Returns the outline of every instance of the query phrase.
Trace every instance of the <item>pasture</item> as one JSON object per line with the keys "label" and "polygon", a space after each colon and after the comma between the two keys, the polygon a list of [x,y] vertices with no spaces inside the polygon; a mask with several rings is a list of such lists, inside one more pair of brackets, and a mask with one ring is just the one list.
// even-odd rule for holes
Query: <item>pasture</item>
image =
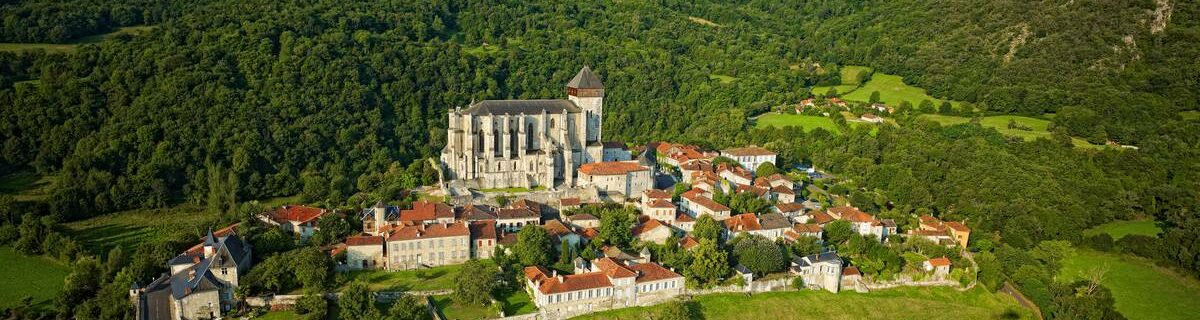
{"label": "pasture", "polygon": [[943,101],[950,101],[953,108],[958,109],[962,107],[960,102],[947,100],[938,99],[928,95],[925,89],[908,85],[904,83],[903,79],[899,76],[880,73],[875,73],[870,80],[859,88],[847,94],[843,94],[842,97],[847,100],[865,102],[870,101],[871,93],[877,91],[880,93],[880,101],[889,105],[897,105],[902,101],[907,101],[915,107],[919,105],[923,100],[930,100],[936,106],[940,105]]}
{"label": "pasture", "polygon": [[69,265],[48,257],[36,256],[25,256],[6,246],[0,246],[0,279],[0,309],[18,306],[23,298],[30,297],[34,307],[41,309],[54,309],[53,301],[63,287],[65,278],[70,271]]}
{"label": "pasture", "polygon": [[0,43],[0,51],[6,51],[43,50],[51,52],[69,52],[73,51],[80,45],[99,43],[107,39],[123,34],[138,35],[147,33],[155,28],[154,26],[130,26],[120,28],[111,32],[77,38],[63,43]]}
{"label": "pasture", "polygon": [[[1051,132],[1047,130],[1050,123],[1049,120],[1035,118],[1023,116],[1009,115],[992,116],[982,117],[979,124],[984,127],[994,128],[1002,134],[1020,138],[1029,141],[1041,138],[1051,139]],[[965,117],[934,114],[923,114],[919,117],[934,121],[944,126],[956,125],[969,122],[971,120]],[[1072,143],[1077,147],[1083,147],[1100,148],[1105,147],[1100,145],[1093,145],[1080,138],[1072,137]],[[1031,130],[1025,130],[1014,128],[1009,128],[1008,124],[1010,120],[1021,126]]]}
{"label": "pasture", "polygon": [[1100,233],[1108,233],[1115,240],[1120,239],[1127,235],[1135,234],[1156,237],[1161,230],[1154,220],[1145,220],[1116,221],[1104,224],[1084,231],[1084,235],[1088,236]]}
{"label": "pasture", "polygon": [[1110,289],[1114,297],[1116,310],[1129,319],[1188,319],[1200,313],[1200,304],[1195,303],[1200,300],[1200,281],[1188,276],[1178,274],[1158,266],[1143,258],[1077,248],[1073,254],[1065,259],[1057,279],[1060,283],[1084,279],[1086,274],[1097,268],[1105,271],[1101,281],[1104,286]]}

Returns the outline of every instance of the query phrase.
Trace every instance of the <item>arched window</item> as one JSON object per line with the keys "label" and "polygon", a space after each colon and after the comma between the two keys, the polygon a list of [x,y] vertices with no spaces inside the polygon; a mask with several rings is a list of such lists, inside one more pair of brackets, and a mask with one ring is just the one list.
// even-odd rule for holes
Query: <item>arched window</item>
{"label": "arched window", "polygon": [[501,148],[502,138],[498,129],[493,129],[493,144],[494,154],[497,156],[503,156],[502,150]]}
{"label": "arched window", "polygon": [[554,118],[551,118],[549,123],[550,125],[550,129],[555,129],[556,127],[556,122]]}
{"label": "arched window", "polygon": [[475,134],[475,141],[474,148],[477,150],[481,150],[484,146],[484,134],[482,130],[480,128]]}
{"label": "arched window", "polygon": [[526,128],[526,138],[527,150],[536,150],[535,143],[535,139],[536,133],[535,126],[532,122],[528,122]]}
{"label": "arched window", "polygon": [[512,158],[516,158],[518,150],[517,145],[518,147],[518,137],[517,132],[515,128],[511,128],[509,132],[509,148],[510,154]]}

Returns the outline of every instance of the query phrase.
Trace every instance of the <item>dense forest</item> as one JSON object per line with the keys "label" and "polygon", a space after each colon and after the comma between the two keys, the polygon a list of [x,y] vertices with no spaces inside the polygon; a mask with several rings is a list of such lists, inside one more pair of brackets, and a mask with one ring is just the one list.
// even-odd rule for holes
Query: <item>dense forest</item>
{"label": "dense forest", "polygon": [[[1082,229],[1116,219],[1155,217],[1166,227],[1163,239],[1138,253],[1187,270],[1200,271],[1200,160],[1200,122],[1182,119],[1178,112],[1200,107],[1200,2],[1142,0],[1012,1],[731,1],[580,2],[484,0],[348,1],[215,1],[172,3],[138,0],[25,1],[0,4],[0,42],[62,43],[128,26],[152,26],[151,32],[119,36],[64,52],[0,51],[0,175],[27,170],[53,178],[43,211],[58,221],[73,221],[124,209],[163,207],[188,201],[230,211],[238,201],[301,194],[307,202],[350,207],[399,196],[399,190],[433,182],[428,161],[444,144],[445,110],[480,99],[565,97],[563,86],[581,66],[590,65],[606,83],[605,138],[635,143],[668,140],[717,148],[754,143],[781,151],[781,168],[812,162],[857,186],[847,194],[861,207],[899,213],[929,212],[970,221],[984,237],[1014,248],[1030,248],[1047,239],[1082,241]],[[1023,142],[971,123],[944,127],[906,115],[874,134],[845,125],[837,132],[753,128],[750,116],[808,97],[808,86],[837,84],[840,65],[867,65],[930,90],[932,95],[966,102],[968,114],[1012,113],[1034,115],[1055,112],[1056,139]],[[1085,150],[1071,147],[1067,135],[1107,138],[1139,150]],[[13,224],[22,214],[8,213]]]}

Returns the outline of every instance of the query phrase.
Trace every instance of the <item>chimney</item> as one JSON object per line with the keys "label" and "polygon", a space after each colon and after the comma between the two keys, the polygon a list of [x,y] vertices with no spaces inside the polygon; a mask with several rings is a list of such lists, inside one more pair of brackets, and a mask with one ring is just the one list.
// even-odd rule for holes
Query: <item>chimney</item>
{"label": "chimney", "polygon": [[192,281],[196,277],[196,273],[195,269],[191,269],[188,273],[188,281]]}

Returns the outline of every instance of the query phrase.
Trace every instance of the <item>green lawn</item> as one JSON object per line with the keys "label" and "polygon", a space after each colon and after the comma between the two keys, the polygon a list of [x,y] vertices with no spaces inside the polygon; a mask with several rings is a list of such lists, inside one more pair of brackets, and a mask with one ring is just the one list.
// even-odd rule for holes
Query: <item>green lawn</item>
{"label": "green lawn", "polygon": [[[1049,120],[1035,118],[1023,116],[1010,115],[984,116],[980,121],[981,126],[993,128],[1003,134],[1021,138],[1027,141],[1034,140],[1038,138],[1051,138],[1051,134],[1048,130]],[[935,121],[945,126],[967,123],[970,119],[965,117],[934,114],[923,114],[919,117]],[[1103,148],[1104,146],[1091,144],[1080,138],[1072,137],[1072,143],[1077,147],[1082,147]],[[1031,129],[1032,130],[1022,130],[1008,127],[1009,119],[1017,123]]]}
{"label": "green lawn", "polygon": [[299,318],[299,315],[292,311],[271,311],[259,316],[251,319],[258,320],[276,320],[295,319]]}
{"label": "green lawn", "polygon": [[1087,236],[1092,235],[1102,232],[1107,233],[1116,240],[1128,235],[1135,234],[1156,237],[1161,230],[1156,224],[1154,220],[1133,220],[1129,221],[1118,221],[1107,223],[1085,231],[1083,235]]}
{"label": "green lawn", "polygon": [[807,132],[820,128],[833,132],[840,132],[837,126],[829,117],[807,115],[770,113],[763,115],[755,120],[757,128],[764,128],[770,126],[781,128],[789,126],[798,126],[803,128]]}
{"label": "green lawn", "polygon": [[[862,84],[857,80],[859,75],[865,73],[869,74],[873,72],[872,68],[863,66],[843,66],[840,70],[841,82],[845,85],[851,85],[856,86]],[[839,88],[839,92],[844,94],[850,91],[842,91]]]}
{"label": "green lawn", "polygon": [[40,176],[35,173],[27,171],[23,171],[0,177],[0,194],[4,194],[13,195],[17,201],[36,201],[44,199],[48,194],[48,187],[51,183],[53,177],[47,176]]}
{"label": "green lawn", "polygon": [[[381,270],[375,270],[353,271],[349,273],[350,282],[360,280],[369,284],[369,288],[373,291],[419,291],[453,289],[455,277],[461,268],[461,265],[449,265],[420,270],[389,271]],[[417,276],[423,273],[425,278]]]}
{"label": "green lawn", "polygon": [[123,27],[108,33],[87,36],[71,40],[66,43],[59,44],[43,43],[0,43],[0,51],[12,51],[35,50],[39,49],[49,51],[67,52],[75,50],[78,45],[96,43],[102,42],[104,40],[122,34],[142,34],[152,30],[155,26],[132,26],[128,27]]}
{"label": "green lawn", "polygon": [[724,84],[728,84],[733,82],[737,80],[737,78],[732,76],[726,75],[714,74],[710,74],[709,77],[710,80],[717,80],[721,83]]}
{"label": "green lawn", "polygon": [[827,95],[831,89],[836,89],[837,95],[843,95],[856,89],[858,85],[839,85],[835,86],[816,86],[811,89],[812,94],[822,96]]}
{"label": "green lawn", "polygon": [[[774,292],[756,294],[750,297],[743,294],[713,294],[694,297],[694,301],[698,302],[704,318],[709,320],[730,319],[793,319],[797,318],[824,319],[992,319],[1008,316],[1026,318],[1031,318],[1030,313],[1018,306],[1012,298],[999,294],[989,293],[981,287],[965,292],[943,287],[939,288],[902,288],[879,291],[863,294],[847,291],[836,294],[820,291]],[[614,310],[582,316],[577,319],[645,319],[649,313],[656,311],[655,307],[638,307]]]}
{"label": "green lawn", "polygon": [[485,319],[498,317],[498,314],[493,313],[489,306],[480,306],[456,303],[451,295],[440,295],[432,297],[438,310],[446,319],[451,320]]}
{"label": "green lawn", "polygon": [[516,290],[518,291],[511,292],[506,295],[496,298],[505,302],[505,306],[504,311],[507,316],[511,316],[536,312],[536,307],[527,293],[522,290]]}
{"label": "green lawn", "polygon": [[1059,275],[1059,280],[1064,282],[1082,279],[1086,273],[1096,268],[1106,270],[1101,282],[1113,292],[1116,309],[1129,319],[1193,319],[1200,311],[1200,285],[1200,281],[1188,276],[1179,275],[1159,267],[1142,258],[1083,249],[1076,249],[1074,254],[1067,258]]}
{"label": "green lawn", "polygon": [[466,53],[479,57],[488,56],[493,55],[500,52],[500,47],[496,45],[481,45],[483,46],[466,48],[463,51]]}
{"label": "green lawn", "polygon": [[[858,89],[841,96],[847,100],[865,102],[870,100],[871,93],[877,90],[880,94],[880,101],[886,104],[893,105],[897,105],[902,101],[907,101],[915,107],[919,105],[921,101],[927,99],[933,102],[935,107],[946,101],[929,96],[924,89],[907,85],[900,76],[878,73],[874,73],[871,80]],[[950,101],[952,106],[957,109],[961,107],[961,103],[956,101]]]}
{"label": "green lawn", "polygon": [[10,247],[4,246],[0,248],[0,292],[0,309],[17,306],[24,297],[32,297],[35,307],[43,309],[53,309],[53,300],[62,288],[65,278],[70,270],[66,264],[50,258],[38,256],[31,257],[23,256]]}

